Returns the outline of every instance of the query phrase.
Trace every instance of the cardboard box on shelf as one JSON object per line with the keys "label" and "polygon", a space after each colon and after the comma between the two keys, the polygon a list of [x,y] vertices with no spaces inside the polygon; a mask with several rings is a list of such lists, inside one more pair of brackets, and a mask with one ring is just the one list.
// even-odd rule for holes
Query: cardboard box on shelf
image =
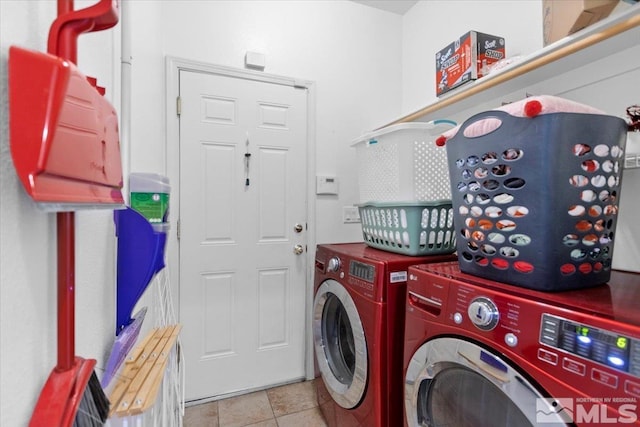
{"label": "cardboard box on shelf", "polygon": [[505,42],[504,38],[474,31],[469,31],[443,49],[436,53],[436,95],[439,96],[465,83],[479,78],[488,73],[487,65],[491,64],[505,58]]}
{"label": "cardboard box on shelf", "polygon": [[543,25],[544,45],[547,45],[563,38],[607,17],[620,1],[618,0],[543,0]]}

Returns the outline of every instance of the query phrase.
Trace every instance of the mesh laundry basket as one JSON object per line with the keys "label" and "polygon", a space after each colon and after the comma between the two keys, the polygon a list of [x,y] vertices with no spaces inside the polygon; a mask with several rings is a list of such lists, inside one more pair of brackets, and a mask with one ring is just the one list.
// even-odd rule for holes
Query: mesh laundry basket
{"label": "mesh laundry basket", "polygon": [[[459,262],[462,271],[493,280],[544,291],[556,291],[583,288],[605,283],[610,277],[614,236],[617,221],[626,128],[624,120],[612,116],[588,114],[560,113],[541,115],[534,118],[519,118],[500,111],[489,111],[470,118],[446,144],[449,166]],[[470,138],[464,136],[465,128],[487,117],[502,121],[498,129],[486,135]]]}
{"label": "mesh laundry basket", "polygon": [[351,145],[356,148],[357,158],[360,203],[378,202],[435,201],[451,198],[447,167],[446,151],[435,145],[434,140],[445,131],[457,124],[447,119],[423,123],[405,123],[389,126],[377,131],[361,136]]}
{"label": "mesh laundry basket", "polygon": [[368,245],[379,249],[411,256],[418,256],[442,254],[449,254],[455,252],[455,231],[453,227],[453,209],[449,200],[443,201],[415,203],[370,203],[359,206],[364,241]]}

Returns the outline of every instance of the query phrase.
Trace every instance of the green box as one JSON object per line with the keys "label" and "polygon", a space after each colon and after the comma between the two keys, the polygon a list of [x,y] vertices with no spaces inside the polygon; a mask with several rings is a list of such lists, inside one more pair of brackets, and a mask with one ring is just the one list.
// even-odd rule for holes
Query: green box
{"label": "green box", "polygon": [[151,223],[163,223],[168,221],[169,194],[165,193],[132,192],[131,192],[130,195],[131,203],[131,207],[145,217]]}

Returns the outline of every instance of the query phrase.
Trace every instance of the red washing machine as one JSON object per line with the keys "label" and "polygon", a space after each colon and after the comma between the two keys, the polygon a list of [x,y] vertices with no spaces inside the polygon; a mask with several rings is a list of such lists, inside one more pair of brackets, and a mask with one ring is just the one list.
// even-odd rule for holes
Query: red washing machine
{"label": "red washing machine", "polygon": [[318,402],[328,425],[332,427],[364,426],[369,427],[395,427],[402,424],[402,359],[407,270],[410,265],[455,259],[454,255],[437,255],[426,257],[412,257],[374,249],[362,243],[318,245],[316,250],[313,319],[313,332],[317,375],[322,378],[316,378]]}
{"label": "red washing machine", "polygon": [[543,293],[487,280],[461,273],[456,262],[410,266],[407,293],[404,361],[405,373],[405,424],[409,426],[509,427],[570,425],[582,427],[640,425],[640,275],[614,271],[608,284],[584,290],[555,293]]}

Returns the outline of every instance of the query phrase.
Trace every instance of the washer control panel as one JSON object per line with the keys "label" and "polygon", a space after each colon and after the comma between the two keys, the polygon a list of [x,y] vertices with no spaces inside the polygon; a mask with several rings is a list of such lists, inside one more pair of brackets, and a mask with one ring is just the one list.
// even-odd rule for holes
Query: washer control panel
{"label": "washer control panel", "polygon": [[579,294],[579,301],[575,301],[577,294],[546,294],[479,279],[471,280],[449,262],[438,265],[418,266],[408,268],[409,278],[407,285],[407,324],[430,325],[422,332],[426,337],[439,334],[462,336],[479,342],[500,353],[516,365],[524,363],[534,366],[542,387],[565,386],[582,397],[610,398],[612,403],[640,403],[640,316],[633,305],[639,299],[630,297],[640,294],[640,275],[619,274],[609,286],[586,289]]}
{"label": "washer control panel", "polygon": [[547,345],[607,366],[614,369],[631,374],[636,377],[640,377],[640,340],[585,324],[579,323],[546,313],[542,317],[539,338],[541,344]]}

